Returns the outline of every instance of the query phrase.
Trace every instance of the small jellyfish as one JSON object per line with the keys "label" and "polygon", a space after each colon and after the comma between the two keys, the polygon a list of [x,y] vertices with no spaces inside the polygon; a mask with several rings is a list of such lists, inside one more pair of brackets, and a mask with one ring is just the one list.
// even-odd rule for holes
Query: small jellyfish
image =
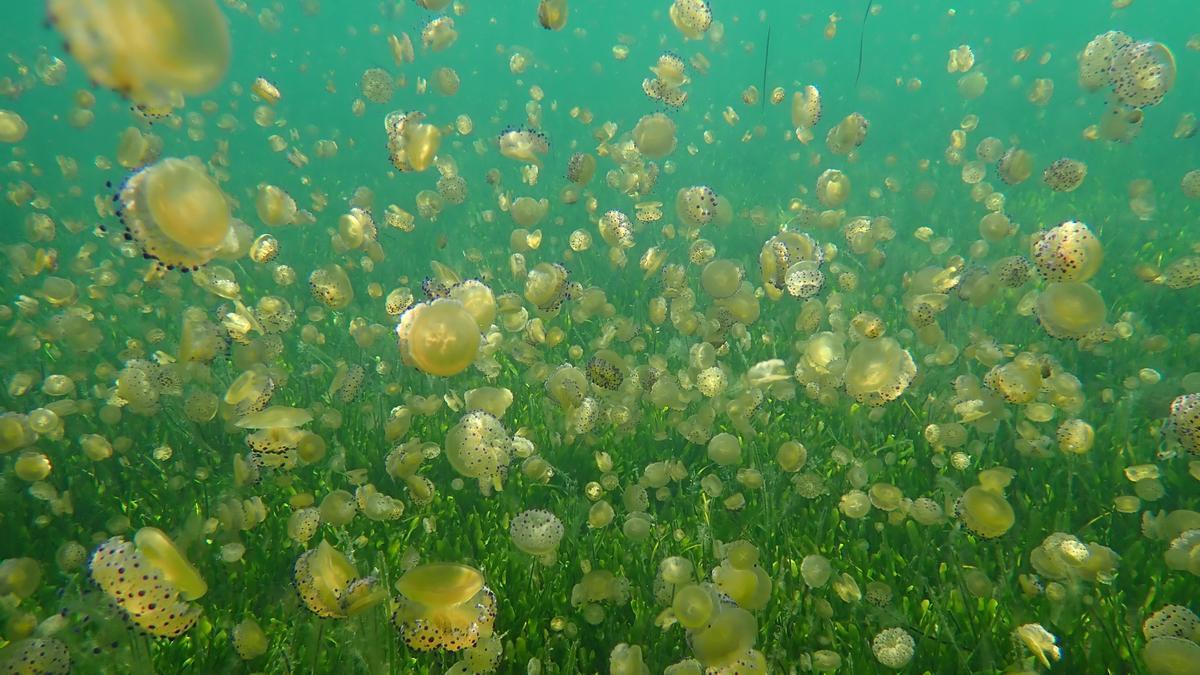
{"label": "small jellyfish", "polygon": [[480,327],[475,318],[458,299],[438,298],[429,303],[421,303],[412,307],[404,313],[397,328],[401,353],[405,361],[432,375],[447,377],[460,373],[473,363],[479,350],[481,339]]}
{"label": "small jellyfish", "polygon": [[818,198],[822,205],[832,209],[842,206],[851,195],[851,180],[842,172],[835,169],[826,169],[818,178],[816,189]]}
{"label": "small jellyfish", "polygon": [[[425,117],[423,113],[415,112],[394,111],[386,116],[384,124],[388,139],[388,149],[389,157],[394,167],[400,172],[421,172],[432,166],[439,150],[443,134],[437,126],[424,122]],[[405,229],[401,220],[400,229]]]}
{"label": "small jellyfish", "polygon": [[911,383],[917,372],[915,364],[910,353],[901,347],[895,339],[887,337],[865,340],[851,351],[846,361],[844,380],[847,393],[859,401],[874,406],[882,405],[899,397]]}
{"label": "small jellyfish", "polygon": [[496,597],[484,584],[483,573],[469,566],[455,563],[429,563],[414,567],[403,574],[395,584],[399,592],[391,620],[409,648],[421,651],[443,650],[455,652],[474,647],[480,639],[491,635],[496,616]]}
{"label": "small jellyfish", "polygon": [[1028,179],[1033,174],[1034,159],[1032,154],[1023,149],[1013,146],[1006,151],[997,164],[997,170],[1002,180],[1009,185],[1017,185]]}
{"label": "small jellyfish", "polygon": [[349,306],[354,297],[353,287],[347,274],[341,266],[335,263],[331,263],[315,270],[309,276],[309,286],[312,297],[318,302],[333,310],[342,310]]}
{"label": "small jellyfish", "polygon": [[384,104],[391,100],[394,92],[394,85],[392,76],[385,70],[381,68],[368,68],[361,76],[360,85],[362,96],[373,103]]}
{"label": "small jellyfish", "polygon": [[673,24],[686,39],[694,40],[701,39],[707,31],[711,28],[713,20],[711,9],[707,0],[674,0],[669,9],[669,16]]}
{"label": "small jellyfish", "polygon": [[567,22],[569,10],[567,0],[540,0],[537,10],[538,21],[543,28],[556,31],[564,28]]}
{"label": "small jellyfish", "polygon": [[595,174],[596,168],[596,160],[594,156],[588,153],[578,152],[572,155],[568,162],[567,173],[568,180],[577,185],[583,186],[589,183]]}
{"label": "small jellyfish", "polygon": [[1098,272],[1103,260],[1103,250],[1099,241],[1086,224],[1078,221],[1066,221],[1046,232],[1034,240],[1032,247],[1032,255],[1033,261],[1042,277],[1050,282],[1071,281],[1080,282],[1089,280]]}
{"label": "small jellyfish", "polygon": [[1174,57],[1169,48],[1159,42],[1147,41],[1116,50],[1109,65],[1109,73],[1112,80],[1114,94],[1124,104],[1138,108],[1150,107],[1158,104],[1173,87],[1176,77],[1176,66]]}
{"label": "small jellyfish", "polygon": [[421,35],[423,45],[434,52],[444,51],[454,44],[458,37],[453,19],[447,16],[439,16],[429,21],[423,29]]}
{"label": "small jellyfish", "polygon": [[1190,454],[1200,456],[1200,394],[1191,393],[1179,396],[1172,401],[1169,408],[1168,425],[1173,436]]}
{"label": "small jellyfish", "polygon": [[28,131],[28,126],[24,119],[16,112],[9,110],[0,109],[0,142],[12,144],[18,143],[25,138]]}
{"label": "small jellyfish", "polygon": [[523,127],[506,128],[498,137],[500,153],[505,157],[530,164],[541,166],[541,156],[546,154],[549,149],[549,143],[547,137],[539,131]]}
{"label": "small jellyfish", "polygon": [[1200,199],[1200,169],[1196,169],[1188,172],[1183,176],[1180,182],[1182,192],[1190,199]]}
{"label": "small jellyfish", "polygon": [[179,94],[194,95],[206,92],[221,81],[229,65],[231,56],[230,35],[225,17],[215,0],[151,0],[134,3],[97,2],[93,0],[50,0],[47,5],[48,17],[62,35],[68,50],[84,67],[92,81],[127,96],[137,105],[151,108],[171,105]]}
{"label": "small jellyfish", "polygon": [[0,671],[13,675],[67,675],[71,669],[70,653],[66,644],[54,637],[31,637],[11,642],[0,655]]}
{"label": "small jellyfish", "polygon": [[509,533],[514,545],[522,551],[536,557],[543,565],[552,565],[556,559],[556,552],[565,530],[561,520],[551,512],[538,509],[523,511],[510,522]]}
{"label": "small jellyfish", "polygon": [[128,178],[117,195],[119,206],[118,214],[124,226],[126,238],[136,241],[146,257],[156,260],[158,264],[168,269],[194,270],[207,263],[217,255],[231,231],[230,207],[223,192],[214,180],[207,174],[198,160],[167,158],[138,171]]}
{"label": "small jellyfish", "polygon": [[809,84],[801,90],[796,91],[793,95],[791,111],[791,120],[794,127],[800,129],[811,129],[820,122],[822,110],[822,101],[820,92],[816,86]]}
{"label": "small jellyfish", "polygon": [[889,668],[899,669],[903,668],[910,662],[914,655],[915,641],[903,628],[895,627],[884,630],[875,636],[871,644],[873,652],[879,663]]}
{"label": "small jellyfish", "polygon": [[661,113],[655,113],[641,117],[633,131],[634,144],[644,156],[657,159],[669,156],[676,148],[676,124],[671,118]]}
{"label": "small jellyfish", "polygon": [[305,607],[318,616],[325,618],[343,618],[356,615],[387,600],[387,591],[375,577],[360,577],[355,567],[346,556],[323,540],[318,546],[305,552],[298,557],[293,569],[293,584]]}
{"label": "small jellyfish", "polygon": [[826,144],[831,153],[837,155],[846,155],[860,146],[865,141],[870,123],[862,114],[856,112],[850,114],[835,126],[828,131],[826,138]]}
{"label": "small jellyfish", "polygon": [[989,539],[1000,537],[1011,529],[1015,521],[1014,511],[1000,490],[989,490],[982,486],[972,486],[965,491],[955,504],[955,515],[967,529],[980,538]]}
{"label": "small jellyfish", "polygon": [[1069,158],[1062,158],[1055,161],[1043,171],[1042,181],[1055,192],[1071,192],[1078,188],[1084,180],[1087,174],[1087,165],[1081,161]]}

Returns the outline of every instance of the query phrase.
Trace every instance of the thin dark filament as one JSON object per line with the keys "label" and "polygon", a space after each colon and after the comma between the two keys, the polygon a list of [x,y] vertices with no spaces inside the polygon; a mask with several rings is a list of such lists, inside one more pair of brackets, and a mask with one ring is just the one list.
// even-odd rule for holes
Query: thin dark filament
{"label": "thin dark filament", "polygon": [[864,13],[860,30],[860,46],[858,63],[855,82],[855,87],[857,88],[861,74],[864,54],[865,34],[865,26],[871,9],[873,4],[873,0],[868,0]]}
{"label": "thin dark filament", "polygon": [[766,88],[767,74],[769,63],[769,59],[771,35],[771,28],[769,24],[766,40],[763,68],[762,69],[762,82],[760,92],[760,113],[765,107],[767,95]]}

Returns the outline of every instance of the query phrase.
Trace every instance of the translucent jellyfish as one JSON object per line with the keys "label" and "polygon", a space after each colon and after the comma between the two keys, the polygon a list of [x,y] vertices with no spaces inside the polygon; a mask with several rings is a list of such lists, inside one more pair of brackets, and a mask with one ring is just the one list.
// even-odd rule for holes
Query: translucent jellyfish
{"label": "translucent jellyfish", "polygon": [[844,204],[851,194],[851,183],[849,177],[839,170],[833,169],[826,169],[818,178],[816,189],[818,198],[821,204],[829,208],[837,208]]}
{"label": "translucent jellyfish", "polygon": [[1080,339],[1104,325],[1107,312],[1105,303],[1099,292],[1085,283],[1077,282],[1049,283],[1037,297],[1035,308],[1035,313],[1043,329],[1052,337],[1063,339]]}
{"label": "translucent jellyfish", "polygon": [[878,406],[898,398],[909,386],[916,374],[916,366],[909,352],[901,347],[894,338],[883,337],[873,340],[864,340],[851,351],[847,360],[844,375],[846,391],[861,403]]}
{"label": "translucent jellyfish", "polygon": [[676,146],[676,124],[671,118],[661,113],[655,113],[641,117],[633,131],[633,138],[636,147],[644,156],[655,159],[665,157],[671,154]]}
{"label": "translucent jellyfish", "polygon": [[1191,199],[1200,199],[1200,169],[1195,169],[1186,173],[1181,180],[1181,188],[1185,196]]}
{"label": "translucent jellyfish", "polygon": [[1034,158],[1032,153],[1018,147],[1014,146],[1009,148],[999,160],[997,168],[1000,177],[1007,185],[1016,185],[1022,183],[1032,175],[1034,168]]}
{"label": "translucent jellyfish", "polygon": [[528,272],[525,283],[524,293],[525,299],[532,303],[539,311],[550,314],[557,312],[561,307],[562,303],[567,299],[569,274],[565,267],[559,264],[542,262]]}
{"label": "translucent jellyfish", "polygon": [[356,615],[387,600],[387,590],[380,585],[375,577],[360,577],[355,567],[346,556],[323,540],[316,548],[306,551],[298,557],[293,569],[293,584],[303,603],[309,610],[318,616],[326,618],[342,618]]}
{"label": "translucent jellyfish", "polygon": [[423,45],[434,52],[444,51],[454,44],[458,36],[453,19],[447,16],[439,16],[429,21],[423,29],[421,35]]}
{"label": "translucent jellyfish", "polygon": [[609,661],[609,675],[650,675],[650,671],[644,662],[641,647],[636,645],[632,646],[626,643],[619,643],[611,650]]}
{"label": "translucent jellyfish", "polygon": [[1095,91],[1112,84],[1112,76],[1110,72],[1110,67],[1114,54],[1120,49],[1124,49],[1133,44],[1132,38],[1119,31],[1109,31],[1093,38],[1085,47],[1079,58],[1079,77],[1081,85],[1087,90]]}
{"label": "translucent jellyfish", "polygon": [[0,142],[13,144],[18,143],[25,138],[28,131],[28,125],[20,115],[13,111],[0,109]]}
{"label": "translucent jellyfish", "polygon": [[71,669],[71,661],[69,649],[62,641],[52,637],[32,637],[14,641],[0,655],[0,671],[13,675],[67,675]]}
{"label": "translucent jellyfish", "polygon": [[551,512],[545,510],[533,509],[522,512],[512,519],[509,529],[510,536],[515,546],[522,551],[534,556],[544,565],[553,565],[557,558],[557,549],[565,531],[561,520]]}
{"label": "translucent jellyfish", "polygon": [[1142,649],[1141,658],[1146,668],[1151,675],[1183,675],[1195,672],[1196,665],[1200,658],[1200,645],[1188,639],[1166,636],[1150,639]]}
{"label": "translucent jellyfish", "polygon": [[625,378],[626,367],[619,355],[611,350],[600,350],[587,363],[585,371],[589,382],[604,390],[611,391],[618,391]]}
{"label": "translucent jellyfish", "polygon": [[1109,69],[1114,94],[1124,104],[1138,108],[1157,105],[1174,85],[1176,77],[1176,64],[1172,52],[1162,43],[1147,40],[1115,50],[1110,62]]}
{"label": "translucent jellyfish", "polygon": [[242,660],[252,660],[266,653],[269,648],[269,641],[259,624],[252,618],[246,618],[233,627],[230,635],[231,641],[235,651]]}
{"label": "translucent jellyfish", "polygon": [[1023,256],[1010,256],[999,260],[992,266],[992,276],[1003,286],[1010,288],[1019,288],[1024,285],[1030,280],[1033,270],[1033,265],[1029,259]]}
{"label": "translucent jellyfish", "polygon": [[1164,559],[1167,567],[1174,570],[1180,570],[1189,572],[1194,575],[1200,576],[1200,529],[1188,529],[1173,539],[1164,554]]}
{"label": "translucent jellyfish", "polygon": [[415,567],[404,573],[396,583],[399,593],[392,616],[392,622],[408,646],[419,651],[443,650],[455,652],[475,646],[481,638],[492,634],[496,613],[496,600],[492,591],[485,586],[483,574],[473,567],[456,563],[427,563]]}
{"label": "translucent jellyfish", "polygon": [[674,25],[686,39],[701,39],[712,25],[712,12],[707,0],[675,0],[669,8],[669,17]]}
{"label": "translucent jellyfish", "polygon": [[955,515],[970,532],[983,539],[991,539],[1004,535],[1015,523],[1015,516],[1012,508],[1001,492],[986,489],[981,486],[972,486],[966,490],[955,504]]}
{"label": "translucent jellyfish", "polygon": [[793,94],[791,109],[791,120],[794,127],[800,129],[810,129],[820,122],[822,110],[822,101],[820,92],[816,86],[810,84]]}
{"label": "translucent jellyfish", "polygon": [[1169,408],[1168,423],[1169,430],[1179,443],[1193,455],[1200,455],[1200,394],[1191,393],[1179,396],[1172,401]]}
{"label": "translucent jellyfish", "polygon": [[588,184],[594,176],[597,166],[595,157],[589,153],[577,152],[572,155],[568,162],[567,173],[567,178],[574,184],[582,186]]}
{"label": "translucent jellyfish", "polygon": [[632,225],[627,215],[616,209],[605,212],[598,221],[597,225],[602,239],[610,246],[614,248],[627,249],[633,247],[635,243]]}
{"label": "translucent jellyfish", "polygon": [[831,153],[838,155],[845,155],[857,148],[864,142],[867,135],[869,124],[868,120],[859,113],[855,112],[847,116],[828,132],[826,138],[826,144]]}
{"label": "translucent jellyfish", "polygon": [[404,313],[397,328],[401,353],[405,361],[432,375],[447,377],[460,373],[473,363],[479,351],[482,336],[476,317],[458,300],[447,298],[439,298],[430,303],[417,304]]}
{"label": "translucent jellyfish", "polygon": [[549,142],[545,134],[533,129],[522,127],[513,127],[503,130],[498,138],[500,153],[504,156],[519,161],[541,166],[541,156],[546,154],[549,150]]}
{"label": "translucent jellyfish", "polygon": [[154,528],[143,528],[137,532],[132,543],[117,535],[100,544],[92,555],[89,565],[92,580],[107,594],[123,617],[145,632],[157,637],[177,638],[193,626],[202,611],[190,603],[206,594],[207,585],[195,569],[164,533]]}
{"label": "translucent jellyfish", "polygon": [[1192,256],[1184,256],[1171,262],[1156,281],[1160,281],[1169,288],[1176,290],[1186,289],[1200,284],[1200,257]]}
{"label": "translucent jellyfish", "polygon": [[1086,224],[1076,221],[1067,221],[1044,233],[1033,241],[1031,254],[1034,262],[1043,278],[1051,282],[1061,282],[1065,281],[1082,282],[1091,278],[1098,272],[1103,260],[1103,250],[1098,238],[1094,235]]}
{"label": "translucent jellyfish", "polygon": [[722,466],[736,465],[740,463],[742,450],[741,441],[735,436],[728,433],[715,434],[709,441],[707,448],[707,456],[715,463]]}
{"label": "translucent jellyfish", "polygon": [[569,10],[567,0],[540,0],[537,11],[538,20],[541,26],[548,30],[561,30],[567,23]]}
{"label": "translucent jellyfish", "polygon": [[223,192],[214,180],[209,177],[198,160],[167,158],[138,171],[128,178],[116,197],[119,205],[117,212],[124,227],[125,237],[137,242],[146,257],[169,269],[194,270],[212,260],[225,242],[231,230],[230,208]]}
{"label": "translucent jellyfish", "polygon": [[1174,637],[1192,639],[1200,629],[1200,618],[1188,608],[1178,605],[1165,605],[1147,618],[1143,624],[1143,633],[1147,640],[1159,637]]}
{"label": "translucent jellyfish", "polygon": [[803,299],[811,298],[819,294],[824,287],[826,279],[824,274],[815,261],[802,261],[789,266],[784,277],[784,285],[790,295]]}
{"label": "translucent jellyfish", "polygon": [[363,97],[374,103],[384,104],[390,101],[394,92],[394,85],[392,75],[382,68],[370,68],[363,72],[360,81],[360,87]]}
{"label": "translucent jellyfish", "polygon": [[47,5],[48,16],[62,35],[68,50],[81,63],[92,81],[127,96],[137,105],[151,107],[170,105],[179,94],[194,95],[206,92],[220,82],[229,66],[231,51],[229,31],[224,15],[215,0],[150,0],[133,3],[86,0],[50,0]]}
{"label": "translucent jellyfish", "polygon": [[1046,668],[1051,667],[1051,660],[1058,661],[1061,657],[1061,650],[1057,645],[1057,638],[1041,625],[1042,624],[1025,624],[1017,628],[1014,633],[1016,637],[1038,660]]}
{"label": "translucent jellyfish", "polygon": [[993,367],[984,377],[984,384],[999,394],[1011,403],[1021,405],[1033,402],[1041,389],[1043,381],[1040,364],[1031,354],[1023,353],[1011,362]]}
{"label": "translucent jellyfish", "polygon": [[397,110],[387,115],[384,124],[388,139],[389,156],[394,167],[400,172],[419,172],[428,169],[434,162],[441,144],[442,136],[440,129],[435,125],[424,122],[424,114],[416,111],[406,112]]}
{"label": "translucent jellyfish", "polygon": [[690,226],[698,227],[712,222],[717,213],[719,202],[717,195],[710,187],[700,185],[682,189],[677,193],[676,202],[676,211],[681,220]]}
{"label": "translucent jellyfish", "polygon": [[743,270],[735,261],[724,259],[710,261],[703,269],[700,278],[701,286],[708,295],[715,299],[729,298],[737,292],[743,279]]}
{"label": "translucent jellyfish", "polygon": [[915,641],[903,628],[895,627],[883,631],[877,634],[872,641],[872,650],[879,663],[889,668],[900,669],[906,666],[911,660],[914,654]]}
{"label": "translucent jellyfish", "polygon": [[500,489],[512,455],[513,441],[499,419],[486,412],[477,409],[464,414],[457,424],[447,432],[444,444],[446,456],[452,467],[462,476],[477,479],[485,492],[492,487]]}
{"label": "translucent jellyfish", "polygon": [[745,655],[754,645],[757,632],[757,622],[752,614],[746,610],[735,606],[721,606],[706,626],[688,633],[688,641],[695,657],[710,669],[719,668],[732,664]]}
{"label": "translucent jellyfish", "polygon": [[1065,157],[1055,161],[1043,171],[1042,181],[1055,192],[1071,192],[1078,188],[1084,180],[1087,174],[1087,165],[1081,161]]}
{"label": "translucent jellyfish", "polygon": [[333,310],[342,310],[349,306],[354,297],[353,287],[344,269],[338,264],[332,263],[314,270],[309,277],[309,289],[314,300]]}

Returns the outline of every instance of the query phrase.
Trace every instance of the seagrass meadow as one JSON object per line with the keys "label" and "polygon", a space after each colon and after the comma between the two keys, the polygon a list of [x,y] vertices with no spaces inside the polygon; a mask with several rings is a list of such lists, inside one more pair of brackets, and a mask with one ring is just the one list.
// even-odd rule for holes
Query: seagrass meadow
{"label": "seagrass meadow", "polygon": [[1187,0],[217,0],[52,0],[6,3],[0,38],[0,434],[0,674],[181,673],[742,675],[756,673],[1200,673],[1200,78],[1200,6]]}

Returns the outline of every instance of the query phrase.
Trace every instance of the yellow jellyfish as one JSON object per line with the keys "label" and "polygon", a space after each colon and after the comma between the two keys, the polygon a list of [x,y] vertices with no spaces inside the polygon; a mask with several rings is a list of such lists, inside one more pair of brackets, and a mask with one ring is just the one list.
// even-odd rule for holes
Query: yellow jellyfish
{"label": "yellow jellyfish", "polygon": [[732,664],[745,655],[754,645],[757,632],[757,622],[751,613],[739,607],[722,606],[705,626],[688,634],[688,641],[696,658],[709,668],[719,668]]}
{"label": "yellow jellyfish", "polygon": [[635,244],[632,225],[627,215],[616,209],[605,212],[599,219],[597,223],[598,229],[602,239],[611,247],[625,249],[632,248]]}
{"label": "yellow jellyfish", "polygon": [[1168,421],[1170,430],[1178,442],[1193,455],[1200,455],[1200,394],[1191,393],[1179,396],[1172,401],[1169,410]]}
{"label": "yellow jellyfish", "polygon": [[391,100],[394,92],[394,85],[392,76],[385,70],[381,68],[369,68],[361,75],[360,86],[362,96],[373,103],[384,104]]}
{"label": "yellow jellyfish", "polygon": [[1002,180],[1009,185],[1016,185],[1022,183],[1032,175],[1034,166],[1034,159],[1032,154],[1025,150],[1015,146],[1008,149],[1001,157],[998,162],[997,169]]}
{"label": "yellow jellyfish", "polygon": [[571,156],[568,162],[567,175],[568,180],[577,185],[583,186],[589,183],[595,174],[597,164],[594,156],[590,154],[581,152],[577,152]]}
{"label": "yellow jellyfish", "polygon": [[671,154],[676,146],[676,124],[671,118],[661,113],[655,113],[641,117],[633,131],[634,144],[644,156],[656,159],[665,157]]}
{"label": "yellow jellyfish", "polygon": [[1001,536],[1011,529],[1015,521],[1014,511],[1001,492],[987,489],[982,486],[972,486],[965,491],[955,505],[955,514],[967,529],[980,538],[989,539]]}
{"label": "yellow jellyfish", "polygon": [[1112,75],[1113,94],[1124,104],[1138,108],[1150,107],[1158,104],[1173,87],[1176,77],[1176,64],[1172,52],[1162,43],[1146,40],[1114,51],[1109,68]]}
{"label": "yellow jellyfish", "polygon": [[796,91],[793,95],[791,110],[791,119],[793,126],[798,129],[811,129],[820,122],[822,110],[822,101],[820,92],[816,86],[809,84],[801,90]]}
{"label": "yellow jellyfish", "polygon": [[331,263],[315,270],[310,274],[309,281],[310,292],[313,298],[330,309],[337,310],[345,309],[353,301],[354,295],[353,287],[345,270],[339,264]]}
{"label": "yellow jellyfish", "polygon": [[231,54],[230,37],[226,20],[215,0],[139,0],[120,2],[105,0],[48,0],[47,15],[62,35],[68,50],[82,65],[92,81],[129,97],[135,104],[151,107],[169,105],[178,94],[193,95],[204,93],[220,82],[229,66]]}
{"label": "yellow jellyfish", "polygon": [[1011,362],[993,367],[984,377],[984,384],[1004,397],[1008,402],[1021,405],[1033,402],[1041,389],[1042,383],[1041,365],[1032,354],[1023,353]]}
{"label": "yellow jellyfish", "polygon": [[0,142],[12,144],[18,143],[25,138],[28,131],[28,126],[24,119],[16,112],[8,110],[0,109]]}
{"label": "yellow jellyfish", "polygon": [[1067,221],[1044,233],[1032,242],[1032,258],[1043,278],[1051,282],[1081,282],[1089,280],[1098,272],[1103,260],[1103,250],[1099,241],[1086,224],[1076,221]]}
{"label": "yellow jellyfish", "polygon": [[68,647],[61,641],[52,637],[32,637],[14,641],[0,655],[0,671],[14,675],[66,675],[70,672],[72,664]]}
{"label": "yellow jellyfish", "polygon": [[447,298],[439,298],[430,303],[422,303],[414,306],[405,312],[397,328],[401,353],[405,360],[428,374],[447,377],[460,373],[473,363],[479,350],[481,339],[480,325],[473,314],[458,300]]}
{"label": "yellow jellyfish", "polygon": [[1052,337],[1063,339],[1078,339],[1086,336],[1093,331],[1103,327],[1107,313],[1106,305],[1100,293],[1086,283],[1078,282],[1049,283],[1037,297],[1035,308],[1035,313],[1043,329]]}
{"label": "yellow jellyfish", "polygon": [[1162,636],[1148,640],[1141,653],[1142,660],[1151,675],[1184,675],[1196,672],[1196,665],[1200,660],[1200,645],[1189,639],[1170,636]]}
{"label": "yellow jellyfish", "polygon": [[1193,199],[1200,199],[1200,169],[1196,169],[1188,172],[1183,176],[1180,183],[1181,189],[1186,197]]}
{"label": "yellow jellyfish", "polygon": [[674,0],[669,9],[669,16],[674,26],[683,34],[686,39],[701,39],[711,27],[713,21],[711,9],[707,0]]}
{"label": "yellow jellyfish", "polygon": [[547,510],[532,509],[524,511],[513,518],[510,524],[509,533],[514,545],[522,551],[534,556],[544,565],[553,565],[557,558],[556,553],[565,531],[563,524],[557,516]]}
{"label": "yellow jellyfish", "polygon": [[452,467],[462,476],[477,479],[482,490],[488,492],[491,488],[500,489],[512,455],[513,441],[501,422],[494,416],[482,410],[475,410],[466,413],[445,435],[445,454]]}
{"label": "yellow jellyfish", "polygon": [[1078,188],[1083,182],[1087,174],[1087,165],[1078,160],[1067,158],[1062,158],[1055,161],[1043,171],[1042,181],[1055,192],[1071,192]]}
{"label": "yellow jellyfish", "polygon": [[538,263],[533,269],[528,271],[524,288],[524,297],[540,311],[549,314],[557,313],[567,296],[569,274],[565,267],[558,263]]}
{"label": "yellow jellyfish", "polygon": [[444,51],[454,44],[458,36],[453,19],[447,16],[439,16],[428,22],[423,29],[421,35],[423,45],[434,52]]}
{"label": "yellow jellyfish", "polygon": [[545,134],[532,129],[521,127],[504,129],[498,138],[500,153],[504,156],[519,161],[541,166],[541,158],[549,149],[549,143]]}
{"label": "yellow jellyfish", "polygon": [[231,231],[230,209],[224,193],[213,179],[209,177],[198,160],[166,158],[139,171],[128,178],[118,195],[118,214],[124,226],[126,238],[135,241],[141,248],[145,257],[153,259],[167,269],[195,270],[211,261],[222,247]]}
{"label": "yellow jellyfish", "polygon": [[588,381],[600,388],[609,391],[615,391],[619,389],[625,378],[625,366],[619,355],[608,349],[598,351],[587,363],[585,370]]}
{"label": "yellow jellyfish", "polygon": [[845,155],[857,148],[865,141],[870,123],[862,114],[856,112],[849,115],[828,131],[826,138],[826,144],[831,153],[838,155]]}
{"label": "yellow jellyfish", "polygon": [[826,169],[818,178],[816,189],[818,198],[822,205],[832,209],[842,206],[850,196],[851,190],[851,180],[842,172],[835,169]]}
{"label": "yellow jellyfish", "polygon": [[860,402],[875,406],[881,405],[899,397],[911,383],[917,372],[915,364],[909,352],[901,347],[894,338],[882,337],[872,340],[864,340],[851,351],[846,361],[844,376],[846,392]]}
{"label": "yellow jellyfish", "polygon": [[400,172],[421,172],[432,166],[439,150],[443,134],[437,126],[424,122],[425,117],[423,113],[415,112],[394,111],[386,116],[384,124],[388,139],[388,152],[393,165]]}
{"label": "yellow jellyfish", "polygon": [[496,600],[494,594],[485,585],[483,574],[473,567],[455,563],[428,563],[413,568],[404,573],[396,583],[399,593],[392,616],[392,622],[408,646],[419,651],[443,650],[456,652],[476,645],[480,639],[491,635],[496,615]]}
{"label": "yellow jellyfish", "polygon": [[569,9],[567,0],[540,0],[537,11],[538,20],[541,26],[548,30],[560,30],[565,27],[567,22]]}
{"label": "yellow jellyfish", "polygon": [[882,631],[874,637],[871,644],[873,653],[879,663],[889,668],[898,669],[904,668],[913,658],[915,646],[915,641],[903,628],[893,627]]}
{"label": "yellow jellyfish", "polygon": [[1079,58],[1079,79],[1081,84],[1086,90],[1095,91],[1111,84],[1112,76],[1110,69],[1113,55],[1120,49],[1125,49],[1134,42],[1130,37],[1119,31],[1109,31],[1093,38],[1085,47]]}
{"label": "yellow jellyfish", "polygon": [[724,259],[718,259],[709,263],[703,268],[700,279],[701,286],[708,295],[715,299],[729,298],[737,292],[743,279],[743,270],[735,261]]}
{"label": "yellow jellyfish", "polygon": [[138,531],[133,542],[125,541],[121,536],[113,537],[100,544],[92,555],[89,565],[91,577],[108,596],[124,617],[139,628],[156,637],[177,638],[192,627],[202,610],[189,602],[203,596],[208,590],[204,580],[165,534],[154,528],[144,528]]}
{"label": "yellow jellyfish", "polygon": [[323,540],[318,546],[305,552],[298,557],[293,569],[293,584],[305,607],[318,616],[326,618],[342,618],[355,615],[386,600],[387,592],[374,577],[359,577],[357,570],[346,556]]}

